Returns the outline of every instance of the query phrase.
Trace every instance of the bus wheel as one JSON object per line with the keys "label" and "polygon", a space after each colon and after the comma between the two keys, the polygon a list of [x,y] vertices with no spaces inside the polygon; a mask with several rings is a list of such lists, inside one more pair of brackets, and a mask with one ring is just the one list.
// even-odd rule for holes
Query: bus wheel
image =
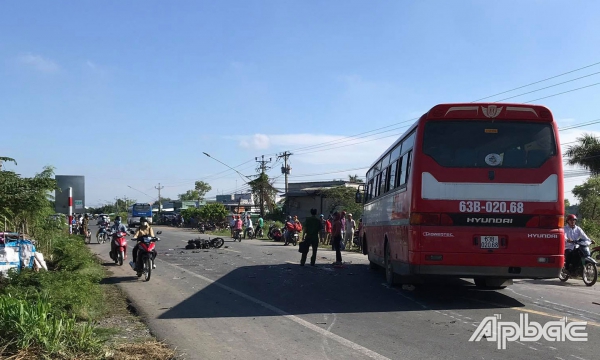
{"label": "bus wheel", "polygon": [[378,270],[380,268],[378,264],[372,261],[369,261],[369,269],[374,270]]}
{"label": "bus wheel", "polygon": [[393,286],[397,284],[398,283],[397,276],[394,272],[393,269],[393,265],[391,259],[391,253],[389,245],[386,244],[385,251],[385,269],[386,281],[389,286]]}

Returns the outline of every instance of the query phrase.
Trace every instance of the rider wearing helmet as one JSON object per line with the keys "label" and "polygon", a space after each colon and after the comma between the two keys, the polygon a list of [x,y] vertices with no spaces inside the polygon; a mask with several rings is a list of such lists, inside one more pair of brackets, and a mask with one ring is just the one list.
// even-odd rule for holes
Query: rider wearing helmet
{"label": "rider wearing helmet", "polygon": [[567,216],[567,226],[564,227],[565,237],[565,262],[567,270],[572,265],[578,260],[573,252],[575,244],[578,240],[583,239],[591,243],[590,239],[580,227],[576,225],[577,219],[576,215],[572,214]]}
{"label": "rider wearing helmet", "polygon": [[[133,236],[136,241],[136,244],[132,251],[133,258],[134,264],[137,271],[137,254],[139,247],[139,242],[144,240],[142,239],[147,236],[154,237],[154,233],[153,229],[149,224],[146,217],[142,216],[140,219],[140,226],[136,232]],[[153,250],[153,255],[152,260],[154,260],[157,254],[156,250]],[[153,268],[156,268],[154,261],[153,262]]]}
{"label": "rider wearing helmet", "polygon": [[[118,232],[127,232],[127,227],[123,224],[121,222],[121,218],[120,216],[116,216],[113,226],[110,228],[110,232],[114,238]],[[115,252],[116,250],[116,246],[115,242],[111,240],[110,245],[111,243],[111,253]]]}

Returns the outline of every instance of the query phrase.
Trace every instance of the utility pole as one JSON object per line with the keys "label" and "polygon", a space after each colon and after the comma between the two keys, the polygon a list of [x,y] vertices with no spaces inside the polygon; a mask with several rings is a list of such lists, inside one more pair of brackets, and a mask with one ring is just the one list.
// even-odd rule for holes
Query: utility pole
{"label": "utility pole", "polygon": [[159,222],[161,218],[162,208],[161,197],[160,193],[162,188],[163,190],[164,186],[161,187],[160,183],[158,183],[158,187],[156,187],[154,188],[158,190],[158,208],[159,206],[158,213],[158,220]]}
{"label": "utility pole", "polygon": [[285,196],[284,205],[285,211],[289,216],[288,199],[288,177],[290,173],[291,169],[290,165],[288,164],[288,160],[289,156],[294,155],[288,151],[285,151],[285,152],[279,155],[277,159],[282,158],[284,159],[284,166],[282,166],[281,171],[285,176]]}
{"label": "utility pole", "polygon": [[260,211],[261,217],[264,217],[264,209],[265,195],[264,193],[265,189],[265,185],[264,183],[265,177],[264,175],[267,169],[267,168],[266,164],[270,163],[272,161],[270,157],[268,161],[264,160],[264,155],[262,155],[260,160],[259,161],[257,156],[254,160],[260,164],[259,168],[261,173],[260,178],[262,179],[261,180],[259,184],[260,188]]}

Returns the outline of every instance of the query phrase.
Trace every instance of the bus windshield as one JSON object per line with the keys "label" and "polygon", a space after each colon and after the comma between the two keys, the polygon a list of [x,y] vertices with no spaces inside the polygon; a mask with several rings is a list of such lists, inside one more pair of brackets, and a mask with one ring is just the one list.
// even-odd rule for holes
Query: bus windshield
{"label": "bus windshield", "polygon": [[132,210],[137,213],[147,213],[151,211],[151,207],[150,204],[135,204]]}
{"label": "bus windshield", "polygon": [[556,154],[556,144],[552,124],[550,123],[515,121],[492,121],[464,120],[462,121],[430,121],[426,123],[423,141],[423,153],[434,159],[440,166],[447,167],[472,168],[539,168],[552,156]]}

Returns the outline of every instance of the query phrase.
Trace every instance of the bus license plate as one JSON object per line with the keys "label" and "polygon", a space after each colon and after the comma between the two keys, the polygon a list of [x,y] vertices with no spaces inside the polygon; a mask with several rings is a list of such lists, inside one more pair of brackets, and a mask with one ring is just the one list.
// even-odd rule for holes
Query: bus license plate
{"label": "bus license plate", "polygon": [[499,237],[497,236],[481,236],[480,239],[480,245],[482,249],[492,249],[499,248]]}

